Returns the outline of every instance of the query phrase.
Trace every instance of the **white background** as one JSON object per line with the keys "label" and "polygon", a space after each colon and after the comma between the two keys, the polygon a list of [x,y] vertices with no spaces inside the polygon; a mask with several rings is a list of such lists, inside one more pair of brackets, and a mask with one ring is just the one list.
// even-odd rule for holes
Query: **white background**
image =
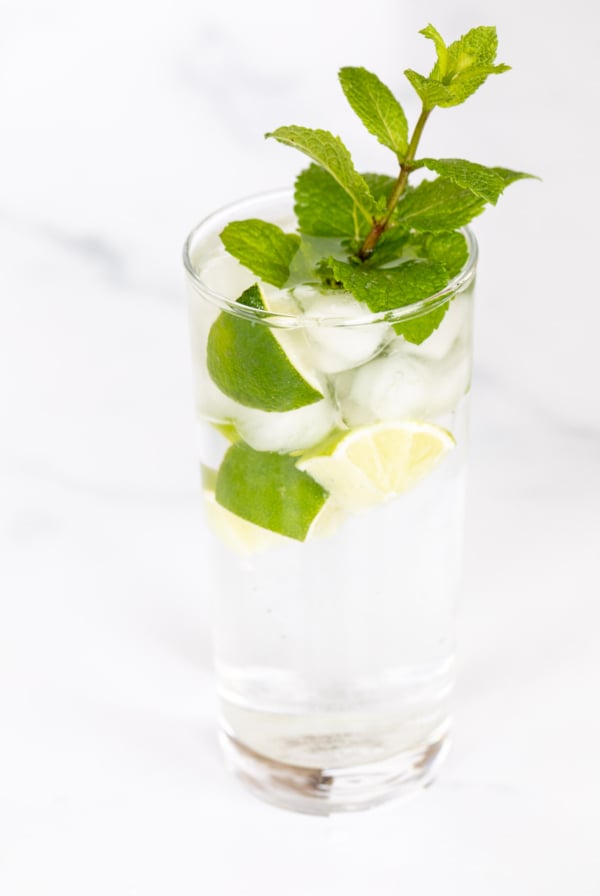
{"label": "white background", "polygon": [[[2,288],[1,369],[3,408],[2,586],[0,612],[0,890],[4,896],[197,896],[324,896],[334,893],[487,896],[591,896],[600,892],[599,635],[600,450],[598,244],[599,105],[598,14],[590,0],[370,2],[200,0],[76,2],[4,0],[0,36],[0,247]],[[179,248],[191,226],[215,207],[249,193],[290,183],[303,162],[293,151],[262,139],[263,132],[288,122],[328,127],[348,140],[359,168],[386,170],[387,154],[354,120],[335,81],[341,63],[372,67],[398,92],[413,120],[417,108],[401,70],[427,70],[433,48],[415,32],[431,20],[450,40],[475,24],[498,24],[500,55],[514,70],[491,81],[463,107],[434,113],[421,148],[426,155],[455,156],[537,172],[544,180],[518,183],[475,225],[481,248],[471,475],[454,751],[436,786],[416,798],[356,816],[316,819],[277,811],[252,799],[225,773],[216,744],[202,533],[194,447],[191,380]]]}

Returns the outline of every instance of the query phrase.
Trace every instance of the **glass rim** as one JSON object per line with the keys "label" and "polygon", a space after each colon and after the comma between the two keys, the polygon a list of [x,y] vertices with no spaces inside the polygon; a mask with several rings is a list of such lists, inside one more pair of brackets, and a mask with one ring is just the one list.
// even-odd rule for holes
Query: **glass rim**
{"label": "glass rim", "polygon": [[474,279],[478,255],[478,245],[473,231],[467,226],[456,229],[466,237],[468,251],[468,258],[460,272],[441,290],[417,302],[380,312],[369,312],[354,318],[334,316],[310,317],[254,308],[240,304],[234,299],[222,295],[209,287],[195,269],[191,257],[192,243],[218,218],[251,205],[259,200],[273,201],[293,198],[293,189],[287,188],[256,193],[227,204],[215,210],[201,220],[188,234],[183,247],[183,258],[184,266],[193,283],[211,303],[223,310],[240,317],[262,322],[270,326],[289,328],[312,326],[327,327],[353,327],[379,323],[393,323],[413,319],[436,309],[458,293],[464,291]]}

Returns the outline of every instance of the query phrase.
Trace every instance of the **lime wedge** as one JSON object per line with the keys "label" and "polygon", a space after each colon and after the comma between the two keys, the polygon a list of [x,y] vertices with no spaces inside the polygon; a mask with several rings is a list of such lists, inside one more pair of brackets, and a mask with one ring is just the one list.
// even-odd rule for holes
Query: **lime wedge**
{"label": "lime wedge", "polygon": [[301,541],[305,540],[314,521],[322,509],[328,497],[327,491],[305,472],[296,468],[296,458],[290,455],[267,451],[257,451],[240,440],[229,448],[220,466],[216,480],[215,497],[219,505],[246,521],[276,533]]}
{"label": "lime wedge", "polygon": [[261,552],[283,544],[296,544],[292,540],[248,521],[231,512],[217,502],[214,492],[206,490],[204,494],[204,505],[206,518],[213,532],[229,549],[238,554],[249,555]]}
{"label": "lime wedge", "polygon": [[[210,329],[207,346],[207,367],[213,381],[223,393],[242,405],[266,411],[283,412],[297,409],[323,399],[323,394],[309,384],[289,360],[283,349],[266,324],[222,311]],[[266,309],[263,293],[257,284],[244,291],[238,300],[239,304],[262,310]]]}
{"label": "lime wedge", "polygon": [[402,421],[365,426],[330,437],[318,448],[303,456],[297,463],[298,469],[308,474],[330,494],[332,501],[348,513],[375,505],[408,490],[434,469],[455,443],[451,434],[441,427],[429,423],[416,421]]}
{"label": "lime wedge", "polygon": [[[298,541],[264,528],[238,516],[219,504],[213,491],[205,490],[203,495],[205,514],[210,527],[214,533],[230,550],[239,555],[252,555],[279,547],[297,545]],[[335,534],[347,515],[331,501],[327,500],[313,521],[307,534],[307,538],[326,538]]]}

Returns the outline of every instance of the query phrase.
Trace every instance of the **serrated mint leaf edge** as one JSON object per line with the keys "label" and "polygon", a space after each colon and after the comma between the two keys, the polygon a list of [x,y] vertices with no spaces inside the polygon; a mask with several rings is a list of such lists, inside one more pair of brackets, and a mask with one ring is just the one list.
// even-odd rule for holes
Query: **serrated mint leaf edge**
{"label": "serrated mint leaf edge", "polygon": [[541,181],[540,177],[536,175],[524,172],[520,172],[500,166],[495,166],[491,169],[500,176],[505,181],[505,188],[513,183],[523,179],[534,179]]}
{"label": "serrated mint leaf edge", "polygon": [[[482,213],[485,207],[485,201],[471,192],[459,186],[447,178],[439,177],[432,181],[424,180],[400,201],[398,208],[398,216],[397,221],[400,226],[405,225],[412,229],[423,232],[429,231],[439,233],[459,229],[466,226],[473,218]],[[460,213],[456,219],[436,221],[435,209],[447,209],[448,205],[447,198],[435,196],[435,190],[439,186],[442,191],[447,185],[463,194],[467,202],[464,208],[459,207]],[[418,202],[427,193],[437,201],[426,206],[410,210],[410,206]],[[452,197],[458,202],[461,196]],[[406,205],[409,209],[408,215]]]}
{"label": "serrated mint leaf edge", "polygon": [[422,315],[416,316],[405,321],[399,321],[393,324],[393,328],[397,335],[402,335],[406,341],[416,345],[420,345],[426,341],[439,327],[443,321],[449,308],[451,299],[435,307]]}
{"label": "serrated mint leaf edge", "polygon": [[283,287],[287,282],[291,263],[300,246],[300,238],[297,234],[285,232],[275,224],[256,218],[228,222],[220,234],[220,239],[228,253],[262,280],[279,288]]}
{"label": "serrated mint leaf edge", "polygon": [[[364,302],[374,314],[386,314],[413,306],[417,306],[444,292],[451,282],[446,270],[442,264],[421,259],[408,260],[396,268],[365,269],[331,257],[323,261],[323,269],[331,272],[335,280],[339,283],[359,301]],[[431,284],[424,289],[424,282],[419,282],[418,277],[411,282],[410,274],[420,270],[430,279]],[[425,304],[424,313],[437,307],[437,301],[431,309]],[[394,297],[393,303],[387,301],[391,293]],[[398,293],[402,289],[405,297],[400,298]],[[412,293],[414,297],[406,296],[407,292]],[[415,317],[420,312],[415,308]]]}
{"label": "serrated mint leaf edge", "polygon": [[403,108],[388,86],[375,74],[363,67],[352,67],[348,66],[340,69],[338,77],[344,93],[348,102],[365,127],[380,143],[388,148],[401,158],[405,155],[408,148],[408,123]]}
{"label": "serrated mint leaf edge", "polygon": [[431,73],[430,78],[440,79],[445,76],[448,66],[448,48],[443,38],[434,26],[430,23],[425,28],[421,29],[420,34],[433,41],[436,49],[437,61]]}
{"label": "serrated mint leaf edge", "polygon": [[[494,168],[488,167],[460,158],[444,158],[440,159],[422,158],[412,163],[415,169],[424,167],[451,181],[461,187],[468,190],[477,196],[494,205],[507,185],[503,177],[496,172]],[[474,186],[473,179],[479,178],[479,184]],[[472,179],[468,178],[470,173]]]}
{"label": "serrated mint leaf edge", "polygon": [[341,139],[330,132],[322,129],[313,129],[300,126],[282,126],[274,131],[265,133],[265,137],[271,137],[302,152],[330,173],[342,188],[351,198],[369,221],[378,212],[378,207],[365,180],[356,170],[349,151]]}

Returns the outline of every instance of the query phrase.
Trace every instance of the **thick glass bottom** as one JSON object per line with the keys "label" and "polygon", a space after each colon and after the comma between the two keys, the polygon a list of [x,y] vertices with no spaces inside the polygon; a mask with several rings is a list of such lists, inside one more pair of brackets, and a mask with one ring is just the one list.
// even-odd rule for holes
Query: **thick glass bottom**
{"label": "thick glass bottom", "polygon": [[248,748],[226,732],[221,731],[221,742],[228,764],[234,773],[253,794],[281,808],[309,814],[322,815],[368,809],[395,798],[413,793],[418,789],[430,785],[449,750],[448,732],[441,734],[433,741],[413,749],[401,752],[384,760],[352,767],[315,769],[287,764],[266,757]]}

